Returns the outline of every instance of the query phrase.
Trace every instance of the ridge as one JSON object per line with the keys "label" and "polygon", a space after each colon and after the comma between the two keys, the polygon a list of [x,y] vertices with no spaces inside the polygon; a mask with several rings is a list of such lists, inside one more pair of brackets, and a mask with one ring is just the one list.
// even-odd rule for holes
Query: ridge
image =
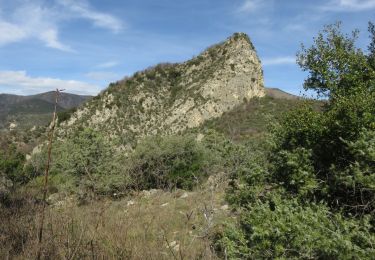
{"label": "ridge", "polygon": [[118,140],[121,145],[127,147],[133,147],[140,138],[150,135],[160,134],[164,135],[178,133],[190,128],[197,127],[207,120],[220,116],[246,100],[256,96],[265,96],[262,67],[255,49],[248,36],[242,33],[235,33],[224,41],[208,48],[193,59],[180,63],[163,63],[136,73],[132,76],[110,84],[108,88],[99,95],[88,102],[63,123],[59,135],[63,138],[76,129],[82,127],[89,127],[104,132],[109,138]]}

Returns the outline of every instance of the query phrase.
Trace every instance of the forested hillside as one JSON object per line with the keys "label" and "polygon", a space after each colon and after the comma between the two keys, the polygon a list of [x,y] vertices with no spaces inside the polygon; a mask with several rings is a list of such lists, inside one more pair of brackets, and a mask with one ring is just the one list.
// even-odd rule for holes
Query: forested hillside
{"label": "forested hillside", "polygon": [[[54,108],[55,98],[55,92],[48,92],[35,95],[24,96],[5,94],[0,94],[0,130],[10,130],[8,128],[24,130],[28,130],[33,127],[42,127],[47,125],[51,119],[51,112]],[[66,93],[61,93],[59,100],[57,111],[64,112],[74,109],[92,97],[88,96],[83,96]]]}

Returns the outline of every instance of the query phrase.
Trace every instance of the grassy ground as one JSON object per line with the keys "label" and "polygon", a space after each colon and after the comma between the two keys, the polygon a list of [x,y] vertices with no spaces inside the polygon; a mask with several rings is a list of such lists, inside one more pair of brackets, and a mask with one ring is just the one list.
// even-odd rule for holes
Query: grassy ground
{"label": "grassy ground", "polygon": [[[209,184],[194,191],[190,192],[179,190],[172,192],[165,192],[158,190],[144,191],[127,198],[116,200],[103,199],[86,205],[78,206],[73,197],[69,197],[50,206],[47,211],[43,246],[43,258],[48,259],[217,259],[211,247],[211,235],[216,225],[222,222],[230,214],[224,199],[225,183],[217,178],[210,178]],[[2,222],[0,226],[0,259],[16,258],[23,259],[35,259],[38,247],[37,242],[37,233],[40,205],[25,203],[22,208],[18,205],[11,210],[1,211]]]}

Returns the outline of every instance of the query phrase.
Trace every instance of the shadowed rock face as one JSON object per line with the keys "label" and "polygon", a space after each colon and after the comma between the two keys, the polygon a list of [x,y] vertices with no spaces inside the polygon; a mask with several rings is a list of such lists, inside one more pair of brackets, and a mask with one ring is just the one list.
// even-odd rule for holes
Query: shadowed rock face
{"label": "shadowed rock face", "polygon": [[161,134],[172,134],[190,128],[199,126],[206,120],[220,116],[245,100],[257,96],[261,97],[265,95],[262,70],[260,62],[253,45],[247,35],[242,33],[236,33],[225,41],[209,48],[195,58],[180,64],[160,64],[144,71],[135,73],[132,77],[110,84],[109,88],[79,109],[63,126],[59,133],[62,138],[79,127],[90,127],[102,131],[106,136],[119,138],[124,146],[133,145],[137,139],[148,135]]}

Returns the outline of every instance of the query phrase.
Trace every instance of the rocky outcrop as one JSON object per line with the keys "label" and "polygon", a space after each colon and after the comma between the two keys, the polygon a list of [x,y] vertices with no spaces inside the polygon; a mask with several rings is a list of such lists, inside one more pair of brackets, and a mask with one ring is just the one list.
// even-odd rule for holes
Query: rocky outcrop
{"label": "rocky outcrop", "polygon": [[196,127],[209,119],[218,117],[244,101],[256,96],[265,96],[262,68],[254,47],[247,35],[242,33],[236,33],[225,41],[209,48],[197,57],[180,64],[160,64],[144,71],[135,73],[132,77],[110,84],[109,88],[82,107],[66,122],[62,126],[58,134],[62,139],[78,127],[89,127],[99,130],[110,138],[120,139],[123,146],[134,145],[138,139],[148,135],[177,133],[186,129]]}

